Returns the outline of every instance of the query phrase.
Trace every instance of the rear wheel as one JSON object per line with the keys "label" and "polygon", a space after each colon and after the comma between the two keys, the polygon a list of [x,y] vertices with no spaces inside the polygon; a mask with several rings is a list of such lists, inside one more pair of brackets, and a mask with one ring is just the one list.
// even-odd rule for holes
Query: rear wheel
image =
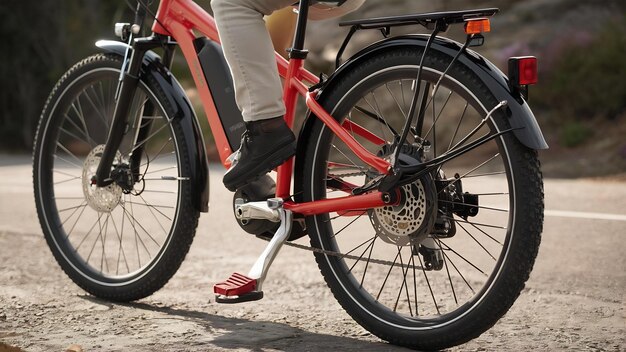
{"label": "rear wheel", "polygon": [[[339,303],[360,324],[374,334],[392,343],[420,349],[441,349],[462,343],[478,336],[492,326],[508,310],[522,290],[532,268],[538,249],[543,218],[543,188],[536,152],[523,146],[510,132],[443,164],[441,168],[398,190],[399,205],[374,209],[355,209],[347,212],[316,215],[307,218],[307,226],[312,246],[342,254],[314,254],[321,272]],[[373,153],[384,157],[391,154],[390,145],[401,131],[416,84],[418,50],[393,50],[370,58],[344,76],[324,94],[322,104],[359,142]],[[503,113],[498,111],[482,125],[487,112],[498,103],[468,68],[459,64],[454,65],[429,99],[450,58],[434,53],[426,58],[421,87],[428,92],[423,127],[417,127],[402,151],[403,157],[423,162],[482,137],[510,128]],[[318,119],[309,139],[303,173],[303,200],[308,201],[342,196],[380,176],[376,171],[365,164]],[[362,133],[362,126],[371,133]]]}
{"label": "rear wheel", "polygon": [[[113,163],[112,174],[117,181],[106,187],[96,187],[94,178],[106,141],[115,105],[115,97],[122,61],[119,56],[99,54],[85,59],[70,69],[55,86],[44,108],[39,125],[34,150],[34,175],[35,198],[39,217],[46,240],[57,261],[70,278],[83,289],[98,297],[120,301],[134,300],[148,296],[163,286],[176,271],[185,257],[194,236],[199,214],[191,202],[189,155],[184,142],[181,128],[157,83],[149,77],[140,81],[129,111],[129,126]],[[131,155],[139,155],[138,163],[131,162]]]}

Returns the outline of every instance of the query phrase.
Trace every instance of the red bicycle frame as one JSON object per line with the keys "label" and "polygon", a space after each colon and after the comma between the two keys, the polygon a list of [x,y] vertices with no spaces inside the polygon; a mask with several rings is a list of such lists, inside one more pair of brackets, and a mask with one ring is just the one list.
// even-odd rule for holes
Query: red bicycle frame
{"label": "red bicycle frame", "polygon": [[[197,88],[214,137],[222,164],[229,168],[227,157],[233,152],[229,145],[213,99],[192,41],[197,38],[193,31],[198,31],[213,41],[220,42],[214,19],[198,5],[190,0],[161,0],[152,30],[155,33],[172,37],[179,45],[187,62]],[[376,156],[363,147],[348,131],[355,133],[376,144],[383,144],[384,140],[362,127],[348,121],[341,125],[315,100],[317,92],[310,92],[305,82],[316,84],[319,80],[315,75],[303,68],[303,59],[290,58],[289,62],[276,53],[277,66],[280,76],[284,78],[284,90],[283,95],[286,108],[285,121],[289,127],[293,128],[296,104],[298,95],[303,96],[309,109],[364,162],[382,174],[387,174],[390,170],[391,164],[382,158]],[[348,212],[355,209],[366,209],[386,205],[389,199],[381,192],[375,191],[370,193],[301,203],[285,202],[284,208],[294,212],[309,215],[331,212]],[[293,158],[290,159],[277,168],[276,197],[289,198],[293,168]]]}

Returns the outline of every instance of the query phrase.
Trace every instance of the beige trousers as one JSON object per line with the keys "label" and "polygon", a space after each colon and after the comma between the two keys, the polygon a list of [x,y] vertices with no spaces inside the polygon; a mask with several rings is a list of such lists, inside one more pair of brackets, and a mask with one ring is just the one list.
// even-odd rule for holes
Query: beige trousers
{"label": "beige trousers", "polygon": [[[294,4],[295,0],[212,0],[211,3],[225,57],[230,69],[234,81],[236,102],[243,115],[244,121],[253,121],[266,119],[284,115],[285,109],[282,97],[282,86],[278,73],[272,42],[263,19],[263,15],[269,15],[275,11]],[[365,0],[349,0],[345,5],[341,6],[342,12],[325,11],[321,17],[313,19],[321,19],[333,17],[346,13],[345,8],[352,10],[358,7]],[[357,5],[347,6],[355,1]]]}

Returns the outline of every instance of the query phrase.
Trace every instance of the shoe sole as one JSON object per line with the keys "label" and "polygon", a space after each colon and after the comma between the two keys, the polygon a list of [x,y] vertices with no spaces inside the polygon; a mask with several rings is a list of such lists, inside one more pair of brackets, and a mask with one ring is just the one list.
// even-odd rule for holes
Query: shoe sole
{"label": "shoe sole", "polygon": [[261,164],[250,172],[250,176],[241,180],[235,180],[230,184],[224,184],[227,189],[232,192],[241,187],[260,178],[282,164],[296,153],[296,147],[294,142],[290,142],[290,143],[280,147],[277,151],[271,154],[266,159],[273,160],[266,164]]}

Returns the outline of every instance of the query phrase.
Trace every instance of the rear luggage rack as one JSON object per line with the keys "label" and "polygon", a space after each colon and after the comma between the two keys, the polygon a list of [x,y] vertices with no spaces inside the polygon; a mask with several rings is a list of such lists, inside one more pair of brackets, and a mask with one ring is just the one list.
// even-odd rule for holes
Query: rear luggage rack
{"label": "rear luggage rack", "polygon": [[500,10],[497,8],[487,8],[485,9],[478,9],[458,11],[433,12],[429,13],[392,16],[355,20],[339,22],[339,26],[354,26],[356,30],[365,29],[383,29],[397,26],[416,25],[421,25],[430,28],[436,23],[439,22],[446,25],[462,23],[468,19],[484,17],[489,17],[494,15]]}
{"label": "rear luggage rack", "polygon": [[450,25],[455,24],[460,24],[472,19],[490,17],[499,12],[499,8],[487,8],[483,9],[478,9],[458,11],[433,12],[429,13],[392,16],[353,20],[340,22],[338,26],[349,26],[351,27],[336,55],[335,64],[335,70],[337,70],[341,63],[341,58],[348,44],[352,37],[357,31],[362,30],[376,29],[380,31],[385,38],[389,36],[391,31],[391,27],[414,25],[420,25],[432,30],[436,29],[439,32],[445,32]]}

